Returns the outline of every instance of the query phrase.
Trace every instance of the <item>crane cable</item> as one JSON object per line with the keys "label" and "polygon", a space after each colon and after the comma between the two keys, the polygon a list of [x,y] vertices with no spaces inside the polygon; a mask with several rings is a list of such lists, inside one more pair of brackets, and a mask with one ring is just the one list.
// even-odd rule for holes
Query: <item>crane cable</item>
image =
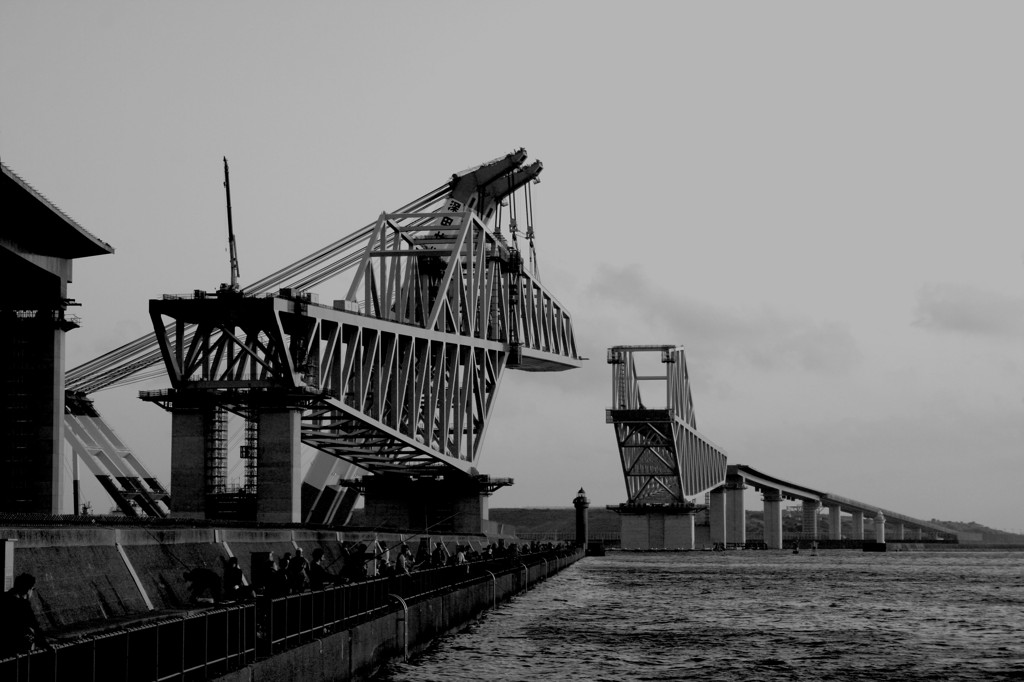
{"label": "crane cable", "polygon": [[526,235],[529,245],[531,269],[535,277],[539,278],[539,267],[537,261],[534,240],[535,234],[533,220],[533,211],[532,192],[530,186],[530,182],[527,182],[524,189],[524,195],[526,211],[527,228]]}

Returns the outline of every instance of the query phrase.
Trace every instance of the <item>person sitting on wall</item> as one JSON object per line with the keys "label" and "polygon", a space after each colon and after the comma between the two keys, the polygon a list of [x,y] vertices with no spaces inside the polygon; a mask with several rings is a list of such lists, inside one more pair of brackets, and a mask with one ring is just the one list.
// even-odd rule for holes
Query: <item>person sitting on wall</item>
{"label": "person sitting on wall", "polygon": [[184,573],[183,578],[190,583],[190,589],[189,602],[194,603],[215,603],[221,601],[221,579],[213,570],[203,567],[198,567]]}
{"label": "person sitting on wall", "polygon": [[37,649],[47,647],[46,640],[42,633],[32,609],[30,600],[33,594],[36,580],[31,574],[23,573],[15,578],[11,589],[4,593],[0,602],[0,658],[28,652]]}

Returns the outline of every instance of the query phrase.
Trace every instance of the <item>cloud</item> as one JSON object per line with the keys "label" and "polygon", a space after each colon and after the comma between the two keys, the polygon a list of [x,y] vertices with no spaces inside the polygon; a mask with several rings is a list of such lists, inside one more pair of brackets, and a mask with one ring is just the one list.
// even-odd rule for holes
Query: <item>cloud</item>
{"label": "cloud", "polygon": [[[615,343],[675,343],[684,341],[688,350],[699,350],[705,361],[718,360],[740,361],[762,370],[800,369],[812,373],[846,371],[860,364],[862,356],[855,338],[845,325],[834,321],[820,322],[784,315],[765,307],[751,314],[720,309],[654,285],[644,276],[639,266],[616,267],[602,264],[585,294],[584,316],[587,320],[586,327],[592,330],[598,327],[590,317],[614,317],[613,326],[632,332],[632,340]],[[594,303],[601,304],[595,313]]]}
{"label": "cloud", "polygon": [[916,316],[912,324],[926,329],[943,332],[948,331],[991,336],[1015,336],[1024,334],[1024,297],[1015,297],[979,290],[963,285],[948,283],[924,285],[918,293]]}

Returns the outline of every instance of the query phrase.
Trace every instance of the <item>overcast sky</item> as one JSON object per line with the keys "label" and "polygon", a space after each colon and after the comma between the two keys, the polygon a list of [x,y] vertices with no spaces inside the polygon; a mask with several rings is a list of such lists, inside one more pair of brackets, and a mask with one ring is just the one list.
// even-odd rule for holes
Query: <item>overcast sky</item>
{"label": "overcast sky", "polygon": [[[585,367],[546,375],[510,371],[503,381],[479,468],[517,483],[493,496],[491,506],[568,506],[581,485],[597,507],[627,499],[612,428],[603,422],[612,387],[605,349],[616,344],[683,344],[692,378],[698,429],[739,462],[779,477],[921,518],[974,521],[1009,530],[1024,528],[1024,218],[1023,5],[1015,2],[707,3],[665,2],[67,2],[4,0],[0,5],[0,158],[93,234],[114,246],[116,254],[77,261],[71,290],[85,324],[66,340],[69,368],[148,332],[147,300],[163,293],[215,288],[228,278],[221,157],[228,156],[243,286],[442,184],[451,173],[523,147],[546,166],[533,195],[542,281],[571,312]],[[169,483],[169,415],[136,399],[138,390],[168,386],[161,380],[95,394],[98,408],[160,479]]]}

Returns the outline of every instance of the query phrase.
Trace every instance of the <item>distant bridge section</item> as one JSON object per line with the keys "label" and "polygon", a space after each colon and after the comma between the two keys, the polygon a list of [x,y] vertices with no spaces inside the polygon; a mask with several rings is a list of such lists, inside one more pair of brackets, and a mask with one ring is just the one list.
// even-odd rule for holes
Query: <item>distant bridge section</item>
{"label": "distant bridge section", "polygon": [[829,510],[829,539],[842,540],[842,513],[850,513],[850,539],[865,540],[865,517],[872,519],[874,539],[880,543],[886,540],[886,523],[895,526],[895,532],[889,534],[896,540],[919,539],[926,535],[935,538],[950,538],[956,536],[956,531],[944,526],[912,517],[838,495],[824,492],[771,476],[746,465],[729,465],[725,483],[711,492],[709,513],[712,541],[724,546],[746,544],[744,490],[750,486],[761,493],[764,505],[764,541],[768,548],[782,549],[782,506],[785,501],[801,501],[803,506],[802,535],[806,538],[815,539],[819,538],[818,519],[823,506]]}

